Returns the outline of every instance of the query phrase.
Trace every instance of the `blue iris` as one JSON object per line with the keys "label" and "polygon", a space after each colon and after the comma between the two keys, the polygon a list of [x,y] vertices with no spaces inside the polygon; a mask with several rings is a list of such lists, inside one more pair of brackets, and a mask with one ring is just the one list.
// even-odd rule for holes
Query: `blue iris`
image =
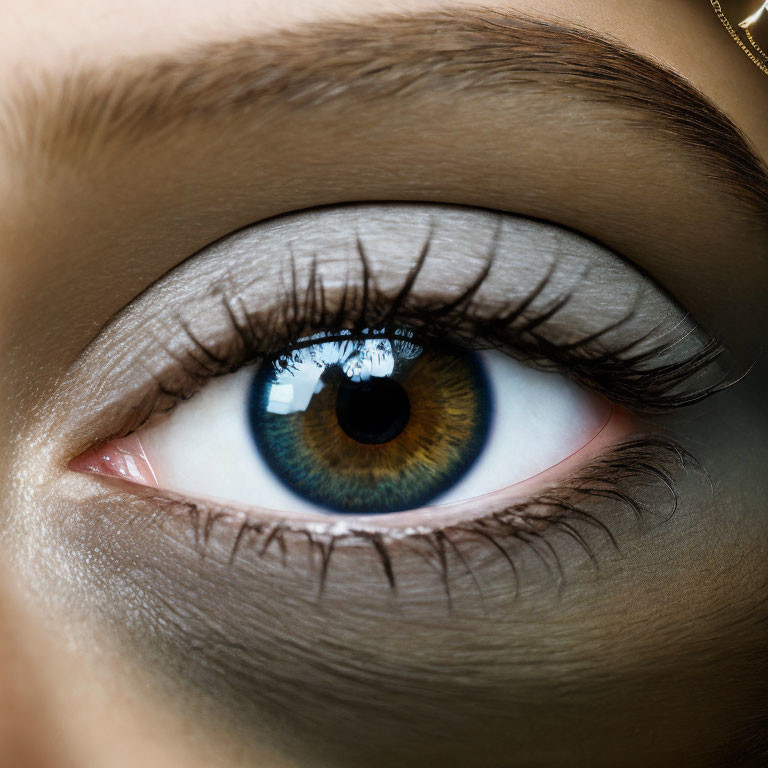
{"label": "blue iris", "polygon": [[487,378],[477,355],[455,347],[417,344],[409,331],[400,328],[397,332],[369,331],[356,337],[347,332],[317,336],[300,342],[286,353],[263,361],[254,378],[249,405],[250,424],[256,445],[269,468],[290,490],[317,506],[333,512],[356,514],[392,512],[420,507],[433,502],[463,476],[484,449],[491,418],[491,401]]}

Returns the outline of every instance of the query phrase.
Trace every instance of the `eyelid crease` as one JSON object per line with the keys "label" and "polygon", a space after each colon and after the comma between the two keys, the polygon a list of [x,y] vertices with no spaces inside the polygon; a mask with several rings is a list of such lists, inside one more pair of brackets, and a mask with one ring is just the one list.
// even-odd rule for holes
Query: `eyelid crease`
{"label": "eyelid crease", "polygon": [[737,380],[728,350],[702,330],[661,289],[613,253],[570,230],[523,217],[480,209],[436,204],[389,203],[348,205],[298,212],[247,227],[207,247],[151,287],[111,322],[78,360],[66,385],[79,399],[90,390],[92,412],[63,462],[105,440],[124,437],[194,394],[211,378],[281,353],[302,338],[321,332],[363,332],[387,319],[414,332],[423,343],[449,342],[475,350],[497,349],[533,367],[566,374],[612,401],[636,411],[657,412],[694,403]]}

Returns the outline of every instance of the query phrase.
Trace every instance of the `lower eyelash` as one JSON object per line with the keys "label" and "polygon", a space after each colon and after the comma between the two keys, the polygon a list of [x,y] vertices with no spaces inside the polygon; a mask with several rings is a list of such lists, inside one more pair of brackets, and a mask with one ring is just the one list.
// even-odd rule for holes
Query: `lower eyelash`
{"label": "lower eyelash", "polygon": [[[211,542],[224,535],[233,537],[229,557],[230,565],[248,553],[260,558],[277,553],[284,567],[289,564],[292,550],[299,541],[308,546],[312,565],[317,578],[318,598],[322,595],[332,575],[332,558],[342,547],[369,546],[380,561],[382,585],[395,596],[400,594],[397,557],[403,550],[419,555],[435,572],[443,585],[449,610],[452,606],[451,585],[457,570],[472,579],[482,600],[483,589],[466,548],[480,543],[507,563],[517,597],[522,589],[519,559],[523,549],[529,550],[562,586],[566,573],[550,533],[560,531],[583,550],[596,571],[600,568],[595,546],[589,541],[595,534],[621,557],[620,544],[606,521],[590,507],[606,502],[631,514],[638,525],[649,519],[666,522],[676,513],[680,500],[679,484],[686,474],[709,479],[699,462],[687,450],[673,440],[656,434],[636,436],[621,442],[570,477],[533,496],[473,520],[430,531],[390,532],[360,529],[334,533],[331,525],[324,532],[282,523],[243,520],[240,513],[169,496],[152,495],[151,499],[176,515],[189,518],[196,551],[204,558]],[[663,508],[658,509],[658,490],[668,499]]]}
{"label": "lower eyelash", "polygon": [[[607,524],[585,507],[596,500],[608,500],[618,503],[633,515],[637,524],[652,516],[666,523],[676,512],[680,502],[675,471],[706,473],[696,459],[675,441],[657,436],[645,436],[620,443],[566,481],[480,521],[456,526],[456,530],[484,536],[498,546],[499,540],[515,539],[536,550],[533,541],[540,541],[551,558],[549,565],[556,570],[561,580],[565,577],[561,562],[555,550],[544,537],[546,530],[552,528],[562,531],[580,546],[595,567],[599,568],[596,553],[574,523],[582,523],[598,533],[621,555],[619,543]],[[642,491],[661,484],[670,502],[665,510],[654,509],[643,497]]]}

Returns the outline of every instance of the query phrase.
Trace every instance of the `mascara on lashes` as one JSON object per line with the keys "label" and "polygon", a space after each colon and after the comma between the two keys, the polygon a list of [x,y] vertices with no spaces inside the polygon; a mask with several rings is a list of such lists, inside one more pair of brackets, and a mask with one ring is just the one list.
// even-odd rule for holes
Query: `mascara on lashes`
{"label": "mascara on lashes", "polygon": [[566,543],[583,554],[596,572],[599,568],[598,552],[607,547],[615,556],[622,557],[621,545],[611,525],[604,519],[606,510],[629,517],[636,526],[668,522],[675,514],[683,493],[706,486],[709,476],[692,454],[672,439],[650,433],[625,439],[565,478],[527,497],[516,499],[505,507],[471,519],[433,528],[377,530],[375,526],[299,525],[287,521],[255,519],[224,506],[186,499],[174,494],[148,495],[147,499],[172,520],[187,522],[193,550],[207,558],[222,559],[232,567],[240,559],[277,559],[283,564],[307,561],[316,581],[318,595],[322,595],[333,573],[332,561],[342,552],[370,551],[379,563],[381,583],[393,593],[399,594],[399,560],[405,555],[418,555],[441,582],[449,611],[452,607],[452,581],[469,577],[482,600],[484,590],[473,569],[484,557],[500,557],[505,564],[515,598],[521,597],[524,554],[533,555],[551,577],[562,584],[567,577]]}

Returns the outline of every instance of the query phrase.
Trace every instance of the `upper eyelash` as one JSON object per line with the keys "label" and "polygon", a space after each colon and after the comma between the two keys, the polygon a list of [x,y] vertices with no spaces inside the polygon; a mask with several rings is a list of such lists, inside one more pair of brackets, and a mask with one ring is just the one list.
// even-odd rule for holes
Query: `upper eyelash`
{"label": "upper eyelash", "polygon": [[[276,548],[285,566],[295,540],[309,544],[318,581],[318,596],[322,596],[328,580],[332,558],[341,544],[360,544],[371,547],[380,561],[382,582],[394,594],[398,593],[398,566],[393,547],[398,544],[418,553],[433,568],[443,584],[448,608],[452,608],[451,585],[454,568],[458,567],[472,578],[482,599],[482,586],[461,549],[472,541],[487,545],[503,556],[508,565],[516,597],[522,588],[518,554],[508,544],[531,549],[561,585],[565,577],[562,562],[555,547],[546,535],[548,531],[559,530],[584,551],[595,569],[599,571],[599,563],[587,531],[593,531],[621,557],[620,547],[608,525],[584,506],[591,501],[601,499],[617,502],[632,514],[638,524],[652,516],[666,522],[676,513],[680,499],[678,473],[709,477],[697,460],[676,441],[660,435],[643,435],[629,438],[556,485],[481,518],[449,525],[437,530],[409,533],[392,541],[382,532],[351,528],[343,533],[333,533],[331,527],[324,533],[294,527],[283,521],[245,521],[234,512],[173,496],[152,495],[150,499],[188,517],[192,526],[195,548],[203,557],[216,524],[223,523],[231,527],[233,538],[229,556],[231,566],[247,547],[260,558]],[[660,511],[644,500],[642,490],[662,487],[669,503]]]}
{"label": "upper eyelash", "polygon": [[[535,335],[535,349],[548,361],[613,402],[647,413],[659,413],[694,404],[733,385],[740,377],[733,369],[729,354],[723,343],[713,337],[705,339],[694,354],[682,360],[653,365],[653,361],[662,361],[665,356],[679,341],[666,342],[641,352],[632,352],[647,336],[641,337],[617,349],[588,350],[586,343],[595,339],[593,334],[587,339],[561,347]],[[699,374],[709,372],[717,376],[713,381],[687,389],[680,388]],[[605,331],[614,329],[615,324]]]}
{"label": "upper eyelash", "polygon": [[[192,386],[169,388],[158,379],[161,393],[180,399],[188,398],[202,379],[229,373],[242,366],[292,348],[297,338],[318,330],[332,332],[344,329],[361,334],[367,328],[406,325],[414,330],[423,343],[448,337],[456,344],[477,349],[496,348],[528,364],[565,373],[617,403],[643,412],[659,412],[694,404],[738,380],[726,349],[720,341],[703,335],[697,349],[683,360],[664,363],[664,357],[681,339],[664,342],[643,351],[635,351],[649,337],[648,333],[611,350],[602,340],[610,332],[631,321],[636,310],[631,310],[623,318],[583,337],[560,344],[545,339],[540,330],[570,302],[572,294],[562,295],[534,313],[530,307],[548,286],[557,269],[556,261],[528,296],[492,319],[473,313],[475,296],[490,271],[496,251],[492,247],[484,266],[472,283],[457,296],[409,307],[408,298],[428,256],[432,241],[431,234],[393,299],[383,295],[375,283],[362,240],[355,241],[361,266],[361,284],[345,283],[335,309],[330,308],[316,257],[302,286],[293,256],[290,260],[289,280],[282,285],[284,299],[277,312],[257,323],[242,301],[221,289],[221,302],[233,332],[233,341],[215,350],[199,338],[183,320],[179,321],[191,344],[184,360],[177,360],[191,379]],[[686,389],[685,384],[701,377],[706,380]]]}

